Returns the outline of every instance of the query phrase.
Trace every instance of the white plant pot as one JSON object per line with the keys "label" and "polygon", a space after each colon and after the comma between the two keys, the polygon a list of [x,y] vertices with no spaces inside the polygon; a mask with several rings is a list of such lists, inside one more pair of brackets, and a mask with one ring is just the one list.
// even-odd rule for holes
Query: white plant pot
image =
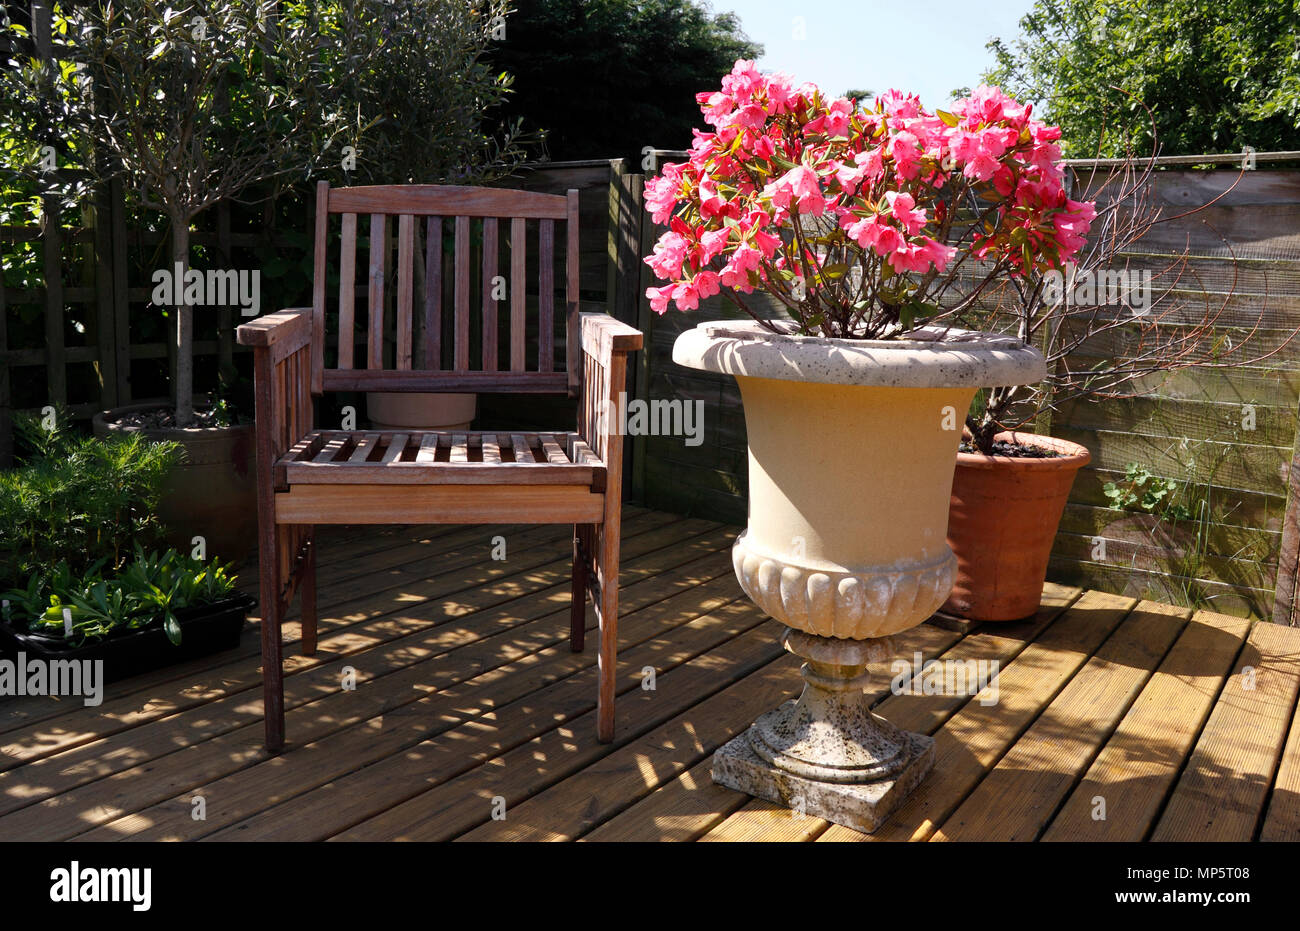
{"label": "white plant pot", "polygon": [[766,715],[715,755],[714,780],[786,805],[796,796],[804,810],[862,830],[874,830],[928,769],[933,757],[932,739],[899,731],[870,712],[863,697],[866,665],[893,653],[888,637],[925,621],[949,597],[957,565],[946,539],[951,487],[964,417],[978,387],[1030,383],[1045,376],[1044,358],[1019,340],[971,331],[924,329],[898,341],[853,341],[774,334],[755,321],[706,322],[678,337],[672,354],[676,364],[736,376],[744,403],[749,450],[749,515],[747,528],[733,546],[733,563],[741,586],[759,608],[790,628],[782,638],[788,650],[806,658],[804,696]]}
{"label": "white plant pot", "polygon": [[468,428],[476,415],[477,394],[465,394],[413,392],[368,392],[367,397],[367,415],[375,430],[463,430]]}

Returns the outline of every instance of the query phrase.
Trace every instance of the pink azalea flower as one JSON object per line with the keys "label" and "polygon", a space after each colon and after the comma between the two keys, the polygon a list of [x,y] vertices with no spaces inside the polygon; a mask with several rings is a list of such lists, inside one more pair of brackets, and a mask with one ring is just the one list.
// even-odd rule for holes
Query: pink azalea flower
{"label": "pink azalea flower", "polygon": [[734,109],[734,100],[728,95],[722,92],[697,94],[697,101],[700,105],[706,123],[715,126],[719,125]]}
{"label": "pink azalea flower", "polygon": [[646,208],[652,212],[652,219],[657,224],[664,224],[678,203],[683,165],[679,163],[664,164],[661,175],[657,178],[647,181],[644,187],[644,197]]}
{"label": "pink azalea flower", "polygon": [[660,279],[671,280],[681,273],[682,265],[689,250],[689,243],[681,234],[669,230],[661,236],[654,247],[654,254],[644,260]]}
{"label": "pink azalea flower", "polygon": [[871,248],[886,258],[906,244],[901,233],[886,222],[878,214],[870,217],[860,219],[848,226],[846,230],[847,235],[864,248]]}
{"label": "pink azalea flower", "polygon": [[752,238],[755,244],[759,249],[765,259],[771,260],[776,250],[782,246],[783,242],[780,236],[768,233],[762,230],[755,230],[752,234]]}
{"label": "pink azalea flower", "polygon": [[783,115],[793,108],[793,99],[795,95],[792,84],[792,80],[786,75],[779,73],[769,76],[766,89],[768,98],[768,111],[773,115]]}
{"label": "pink azalea flower", "polygon": [[[994,87],[982,86],[950,107],[957,120],[924,110],[918,97],[890,89],[868,105],[826,95],[812,84],[795,85],[786,75],[763,76],[753,61],[739,60],[720,84],[722,89],[696,95],[708,131],[695,129],[687,163],[668,166],[645,186],[645,202],[656,223],[670,224],[646,262],[668,285],[646,290],[653,310],[693,309],[725,287],[747,292],[766,283],[774,270],[786,273],[802,266],[788,231],[799,216],[830,216],[836,223],[812,248],[822,257],[843,250],[849,262],[861,261],[864,252],[885,258],[896,272],[914,275],[951,266],[957,253],[1006,260],[1015,275],[1058,265],[1080,250],[1096,213],[1093,205],[1069,200],[1063,185],[1058,128],[1030,119],[1031,110]],[[925,235],[927,224],[944,222],[945,202],[935,191],[970,181],[985,186],[980,194],[991,199],[990,229],[976,231],[972,245],[954,248]]]}
{"label": "pink azalea flower", "polygon": [[826,210],[826,202],[821,190],[818,178],[814,171],[805,165],[798,165],[764,189],[764,194],[771,197],[774,204],[782,208],[788,208],[794,201],[800,210],[815,215],[820,215]]}
{"label": "pink azalea flower", "polygon": [[893,157],[897,173],[901,180],[913,180],[919,175],[919,161],[922,153],[922,149],[916,136],[908,131],[900,131],[892,136],[890,142],[890,153]]}
{"label": "pink azalea flower", "polygon": [[890,211],[893,217],[900,222],[909,235],[917,235],[927,222],[925,209],[915,209],[915,200],[909,193],[889,191],[886,195],[886,199],[890,206]]}
{"label": "pink azalea flower", "polygon": [[673,288],[672,295],[679,310],[693,310],[698,309],[699,301],[720,293],[719,280],[717,273],[710,271],[702,271],[694,279],[681,282]]}
{"label": "pink azalea flower", "polygon": [[722,215],[725,206],[725,202],[712,183],[707,177],[702,177],[699,183],[700,212],[703,217],[717,217]]}
{"label": "pink azalea flower", "polygon": [[739,101],[748,99],[765,84],[763,76],[758,70],[753,60],[737,60],[730,74],[724,77],[722,81],[722,92],[732,95]]}
{"label": "pink azalea flower", "polygon": [[727,243],[730,233],[730,228],[725,226],[720,229],[703,233],[700,237],[699,261],[701,265],[706,264],[723,251]]}
{"label": "pink azalea flower", "polygon": [[759,270],[763,257],[758,250],[746,245],[742,244],[735,251],[719,276],[720,285],[737,289],[746,292],[754,290],[749,282],[749,272]]}
{"label": "pink azalea flower", "polygon": [[676,286],[671,284],[663,287],[649,287],[646,292],[646,296],[650,301],[651,308],[655,313],[663,314],[668,310],[668,303],[674,293]]}

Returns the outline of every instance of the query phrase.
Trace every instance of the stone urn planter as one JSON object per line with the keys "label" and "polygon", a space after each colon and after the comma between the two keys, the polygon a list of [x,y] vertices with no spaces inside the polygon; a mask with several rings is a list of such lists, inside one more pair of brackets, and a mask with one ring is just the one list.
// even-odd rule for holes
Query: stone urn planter
{"label": "stone urn planter", "polygon": [[125,414],[154,410],[168,405],[164,400],[129,405],[95,414],[92,423],[94,434],[100,437],[122,432],[139,432],[149,440],[178,442],[184,449],[184,456],[167,477],[159,507],[159,519],[167,528],[167,543],[181,552],[190,553],[194,536],[204,537],[208,557],[238,563],[248,556],[255,546],[257,529],[256,492],[256,462],[253,424],[241,424],[228,427],[164,428],[139,427],[119,422]]}
{"label": "stone urn planter", "polygon": [[733,547],[733,564],[742,588],[759,608],[788,627],[781,638],[786,649],[804,659],[802,696],[766,714],[715,754],[714,782],[863,831],[874,831],[933,765],[933,739],[901,731],[871,712],[865,694],[868,665],[892,656],[891,635],[921,624],[947,600],[958,566],[946,539],[953,473],[964,416],[978,387],[1034,382],[1046,374],[1041,354],[1012,338],[959,330],[919,329],[896,341],[863,341],[776,334],[756,321],[706,322],[678,336],[672,358],[682,366],[735,376],[743,398],[749,446],[749,519]]}
{"label": "stone urn planter", "polygon": [[468,429],[477,412],[477,395],[456,393],[401,392],[368,392],[367,397],[367,416],[375,430],[398,430],[415,429],[438,430],[459,430]]}
{"label": "stone urn planter", "polygon": [[1037,448],[1056,454],[1042,458],[987,455],[980,452],[959,452],[954,475],[947,540],[959,562],[953,590],[942,610],[972,621],[1011,621],[1029,617],[1038,609],[1053,544],[1075,476],[1091,459],[1088,449],[1070,441],[1024,433],[1004,432],[994,439]]}

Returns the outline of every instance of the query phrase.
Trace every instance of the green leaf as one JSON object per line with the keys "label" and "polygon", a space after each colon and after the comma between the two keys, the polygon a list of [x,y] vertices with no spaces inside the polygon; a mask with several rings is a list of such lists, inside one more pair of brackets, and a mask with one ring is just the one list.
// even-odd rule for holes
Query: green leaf
{"label": "green leaf", "polygon": [[169,611],[165,616],[163,625],[166,635],[171,643],[177,646],[181,645],[182,632],[178,621],[174,615]]}

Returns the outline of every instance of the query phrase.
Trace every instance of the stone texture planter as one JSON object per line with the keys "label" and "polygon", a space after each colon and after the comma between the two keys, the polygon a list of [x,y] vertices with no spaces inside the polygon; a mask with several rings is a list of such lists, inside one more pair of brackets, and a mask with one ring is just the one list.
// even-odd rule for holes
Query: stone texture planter
{"label": "stone texture planter", "polygon": [[958,571],[951,595],[942,608],[945,612],[974,621],[1009,621],[1028,617],[1038,609],[1054,539],[1077,472],[1091,460],[1088,450],[1081,445],[1056,438],[1020,433],[1001,433],[997,439],[1053,450],[1060,455],[1049,458],[1022,458],[959,452],[951,497],[948,542],[958,559]]}
{"label": "stone texture planter", "polygon": [[899,731],[870,712],[864,697],[867,665],[892,655],[890,635],[920,624],[945,602],[953,585],[957,562],[946,541],[951,484],[964,416],[978,387],[1032,383],[1046,374],[1042,355],[1014,339],[959,330],[923,330],[902,341],[850,341],[774,334],[754,321],[704,323],[678,337],[672,357],[677,364],[736,376],[744,402],[749,448],[749,519],[732,552],[740,586],[761,609],[790,628],[782,639],[787,649],[805,659],[803,696],[764,716],[714,755],[714,781],[864,831],[873,831],[928,770],[934,756],[932,739]]}
{"label": "stone texture planter", "polygon": [[134,404],[96,414],[93,419],[94,434],[101,437],[117,432],[139,432],[149,439],[175,441],[184,446],[184,458],[167,476],[158,517],[168,529],[167,542],[179,551],[189,554],[193,537],[199,535],[205,538],[208,557],[239,563],[255,548],[257,525],[256,500],[256,464],[253,425],[245,424],[224,428],[148,429],[117,423],[125,414],[168,406],[166,400]]}

